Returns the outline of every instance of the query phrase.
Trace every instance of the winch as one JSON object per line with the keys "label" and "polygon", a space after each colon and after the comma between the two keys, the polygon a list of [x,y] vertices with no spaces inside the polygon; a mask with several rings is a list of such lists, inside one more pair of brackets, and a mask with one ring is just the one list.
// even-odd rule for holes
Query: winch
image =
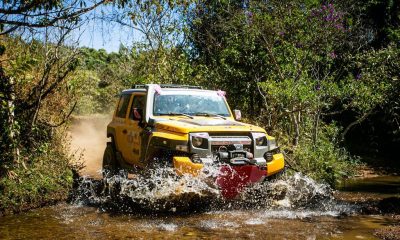
{"label": "winch", "polygon": [[229,163],[233,165],[256,164],[254,163],[256,163],[254,159],[253,160],[253,155],[252,153],[247,151],[243,149],[243,144],[231,144],[233,145],[225,146],[221,146],[218,151],[216,155],[218,160],[225,163]]}

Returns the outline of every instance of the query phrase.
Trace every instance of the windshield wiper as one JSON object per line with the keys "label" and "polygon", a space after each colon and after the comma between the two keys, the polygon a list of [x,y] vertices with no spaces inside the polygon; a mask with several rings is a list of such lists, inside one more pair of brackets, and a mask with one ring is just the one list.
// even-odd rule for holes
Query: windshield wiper
{"label": "windshield wiper", "polygon": [[209,113],[204,113],[201,112],[193,114],[196,116],[200,116],[213,117],[219,117],[225,120],[226,120],[226,117],[225,117],[221,115]]}
{"label": "windshield wiper", "polygon": [[171,112],[167,112],[169,113],[159,113],[159,115],[164,116],[183,116],[187,117],[191,119],[193,119],[193,116],[183,113]]}

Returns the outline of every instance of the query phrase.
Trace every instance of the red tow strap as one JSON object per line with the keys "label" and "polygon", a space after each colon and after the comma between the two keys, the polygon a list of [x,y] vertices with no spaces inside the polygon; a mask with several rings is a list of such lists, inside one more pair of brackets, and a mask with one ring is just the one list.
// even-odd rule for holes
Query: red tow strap
{"label": "red tow strap", "polygon": [[222,166],[220,169],[220,173],[216,180],[217,185],[220,187],[221,191],[223,197],[227,199],[232,199],[234,198],[243,191],[245,187],[253,183],[259,182],[263,177],[267,175],[267,170],[261,170],[258,166],[252,165],[246,165],[244,166]]}

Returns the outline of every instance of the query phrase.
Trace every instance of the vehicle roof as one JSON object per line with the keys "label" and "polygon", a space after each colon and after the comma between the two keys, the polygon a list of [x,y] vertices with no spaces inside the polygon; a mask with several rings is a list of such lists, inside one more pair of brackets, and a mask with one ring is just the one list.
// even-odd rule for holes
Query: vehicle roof
{"label": "vehicle roof", "polygon": [[[188,92],[186,91],[195,92],[200,92],[204,93],[211,92],[216,92],[215,90],[197,89],[189,88],[191,89],[185,88],[162,88],[161,87],[162,91],[175,92],[177,91],[182,92]],[[126,89],[121,92],[121,94],[128,94],[138,92],[146,92],[147,90],[143,88],[136,88],[134,89]]]}
{"label": "vehicle roof", "polygon": [[126,89],[122,91],[121,94],[128,94],[136,92],[146,92],[146,89]]}

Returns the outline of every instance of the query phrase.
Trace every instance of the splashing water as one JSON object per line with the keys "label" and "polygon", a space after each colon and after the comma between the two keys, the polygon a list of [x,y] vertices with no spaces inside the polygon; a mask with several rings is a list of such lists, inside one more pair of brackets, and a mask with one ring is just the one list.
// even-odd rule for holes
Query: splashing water
{"label": "splashing water", "polygon": [[224,202],[222,206],[219,204],[217,208],[225,210],[228,209],[254,209],[265,210],[264,214],[270,218],[302,218],[312,216],[336,216],[344,214],[352,214],[356,212],[355,206],[342,202],[337,201],[333,195],[333,191],[327,184],[318,183],[312,179],[297,172],[292,175],[287,175],[283,176],[279,179],[264,182],[256,184],[245,189],[235,201],[229,202]]}
{"label": "splashing water", "polygon": [[139,175],[135,180],[129,180],[118,178],[114,181],[109,179],[105,180],[110,183],[109,187],[114,190],[116,186],[120,186],[119,195],[141,205],[141,207],[158,211],[181,211],[192,207],[201,203],[205,204],[219,195],[219,191],[212,186],[212,184],[207,184],[206,175],[195,177],[189,175],[185,175],[181,177],[176,176],[173,168],[161,168],[144,175]]}
{"label": "splashing water", "polygon": [[210,166],[197,177],[186,175],[177,177],[172,168],[161,168],[142,175],[138,175],[133,179],[129,179],[119,176],[110,177],[100,181],[84,178],[80,180],[73,202],[78,204],[95,205],[119,211],[170,212],[194,212],[204,210],[220,211],[232,209],[265,209],[265,214],[278,217],[299,218],[308,216],[323,215],[336,216],[342,214],[349,214],[354,212],[353,207],[336,201],[333,196],[333,191],[329,186],[316,182],[310,178],[299,173],[295,173],[290,176],[284,176],[278,180],[266,181],[249,186],[236,198],[232,200],[228,200],[222,197],[220,191],[214,181],[219,173],[219,168]]}
{"label": "splashing water", "polygon": [[277,207],[293,209],[307,207],[312,207],[313,205],[317,205],[324,201],[334,200],[331,188],[327,185],[316,182],[312,179],[297,172],[293,175],[289,176],[285,176],[280,179],[256,185],[244,192],[241,197],[241,200],[245,202],[249,200],[259,204],[264,204],[271,207]]}
{"label": "splashing water", "polygon": [[111,205],[121,210],[129,210],[138,208],[148,211],[166,212],[184,211],[198,207],[210,205],[210,201],[220,198],[219,191],[210,180],[212,176],[216,173],[214,169],[210,169],[201,173],[197,178],[190,175],[177,176],[172,168],[160,168],[145,174],[136,176],[132,179],[128,179],[122,176],[115,176],[104,179],[100,181],[86,178],[82,178],[77,188],[73,202],[78,204],[101,205]]}

